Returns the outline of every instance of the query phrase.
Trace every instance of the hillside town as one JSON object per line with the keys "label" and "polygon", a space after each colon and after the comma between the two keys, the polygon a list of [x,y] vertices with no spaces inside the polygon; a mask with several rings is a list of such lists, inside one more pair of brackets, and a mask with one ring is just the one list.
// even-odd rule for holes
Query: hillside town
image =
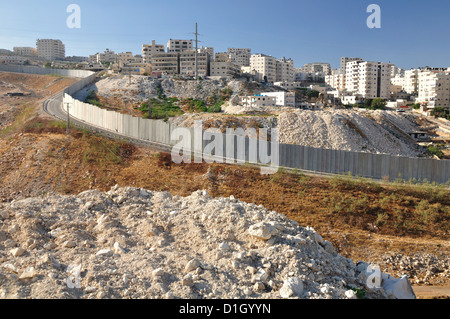
{"label": "hillside town", "polygon": [[[117,53],[110,49],[87,56],[66,56],[64,43],[60,40],[50,39],[38,39],[35,47],[14,47],[12,51],[0,49],[0,64],[25,65],[37,65],[55,68],[80,69],[95,71],[107,71],[113,74],[130,75],[141,75],[153,78],[201,79],[244,79],[248,81],[261,83],[281,89],[240,97],[240,105],[250,108],[285,106],[307,109],[315,109],[330,106],[353,106],[384,107],[400,111],[411,109],[426,115],[436,115],[448,119],[450,106],[450,67],[424,66],[408,70],[404,70],[389,62],[375,61],[368,61],[358,57],[340,57],[340,68],[332,68],[330,63],[320,62],[308,63],[298,67],[292,59],[283,57],[279,58],[261,53],[252,53],[251,48],[228,48],[226,52],[215,52],[213,47],[204,46],[198,47],[196,40],[169,39],[166,44],[159,44],[154,40],[149,44],[143,44],[140,54],[129,52]],[[316,98],[313,102],[299,100],[297,96],[303,89]]]}

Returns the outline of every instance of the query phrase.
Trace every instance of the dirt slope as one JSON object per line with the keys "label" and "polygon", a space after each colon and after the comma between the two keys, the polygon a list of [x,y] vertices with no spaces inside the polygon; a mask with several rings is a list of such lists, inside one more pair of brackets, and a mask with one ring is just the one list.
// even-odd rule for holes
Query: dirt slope
{"label": "dirt slope", "polygon": [[[301,225],[314,227],[325,239],[333,243],[339,253],[355,262],[362,260],[376,263],[396,277],[408,274],[412,283],[444,286],[449,284],[449,189],[426,186],[419,187],[394,185],[382,186],[364,181],[349,181],[345,179],[327,179],[283,172],[270,176],[261,176],[258,169],[247,166],[211,165],[207,164],[175,165],[170,161],[170,156],[147,149],[134,147],[125,143],[105,139],[82,132],[72,131],[71,136],[65,136],[65,126],[40,117],[25,124],[29,118],[19,112],[8,127],[0,131],[3,135],[0,141],[0,202],[33,196],[42,196],[54,192],[62,194],[76,194],[92,188],[107,192],[113,185],[139,187],[154,191],[168,191],[174,195],[187,196],[198,190],[206,189],[214,197],[234,197],[245,202],[257,204],[286,215]],[[23,101],[30,104],[29,116],[36,114],[42,100],[40,96],[36,98],[24,97]]]}

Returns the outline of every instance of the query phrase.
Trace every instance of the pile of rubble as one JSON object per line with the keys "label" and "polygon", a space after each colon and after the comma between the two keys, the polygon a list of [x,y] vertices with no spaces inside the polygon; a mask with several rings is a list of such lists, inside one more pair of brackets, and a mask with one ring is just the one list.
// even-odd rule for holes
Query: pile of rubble
{"label": "pile of rubble", "polygon": [[379,110],[375,111],[365,110],[328,110],[318,111],[296,110],[291,112],[284,112],[279,115],[278,126],[280,133],[280,142],[290,144],[296,144],[313,147],[359,152],[381,153],[402,156],[415,157],[422,153],[415,143],[406,133],[418,130],[413,116],[409,117],[395,112]]}
{"label": "pile of rubble", "polygon": [[256,205],[242,202],[233,198],[211,198],[206,191],[197,191],[187,197],[174,196],[166,192],[152,192],[138,188],[120,188],[116,186],[106,193],[91,189],[76,196],[48,195],[44,197],[23,199],[0,205],[0,298],[153,298],[268,299],[277,298],[326,299],[387,298],[416,298],[406,277],[395,279],[363,262],[356,264],[336,253],[331,243],[324,240],[314,229],[300,226],[285,216]]}

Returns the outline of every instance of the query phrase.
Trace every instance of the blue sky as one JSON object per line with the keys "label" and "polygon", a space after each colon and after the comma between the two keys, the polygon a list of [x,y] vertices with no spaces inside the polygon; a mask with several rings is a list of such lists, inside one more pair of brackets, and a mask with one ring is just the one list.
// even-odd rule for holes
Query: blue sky
{"label": "blue sky", "polygon": [[[2,0],[0,7],[0,48],[12,50],[13,46],[34,46],[37,38],[61,39],[66,44],[66,55],[78,55],[87,56],[109,48],[117,53],[129,51],[140,55],[142,44],[155,40],[160,44],[166,44],[169,38],[192,39],[196,21],[199,27],[201,45],[214,47],[216,52],[226,51],[228,47],[252,48],[252,53],[264,53],[279,58],[284,57],[294,59],[296,67],[313,62],[327,62],[338,68],[341,56],[359,57],[369,60],[391,62],[405,69],[425,66],[450,67],[450,0],[281,0],[275,1],[257,0],[168,0],[164,1],[112,0],[50,0],[46,1]],[[69,14],[65,9],[72,3],[81,6],[81,29],[69,29],[65,23]],[[368,5],[374,3],[381,7],[381,29],[369,29],[365,23],[370,14],[366,12]]]}

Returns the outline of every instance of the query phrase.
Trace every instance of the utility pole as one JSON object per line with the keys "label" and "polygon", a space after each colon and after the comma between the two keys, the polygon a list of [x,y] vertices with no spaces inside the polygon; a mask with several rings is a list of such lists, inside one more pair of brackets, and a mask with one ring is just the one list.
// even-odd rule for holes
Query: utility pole
{"label": "utility pole", "polygon": [[198,63],[197,65],[198,56],[197,58],[198,52],[198,35],[197,22],[195,25],[195,78],[197,81],[198,77]]}

